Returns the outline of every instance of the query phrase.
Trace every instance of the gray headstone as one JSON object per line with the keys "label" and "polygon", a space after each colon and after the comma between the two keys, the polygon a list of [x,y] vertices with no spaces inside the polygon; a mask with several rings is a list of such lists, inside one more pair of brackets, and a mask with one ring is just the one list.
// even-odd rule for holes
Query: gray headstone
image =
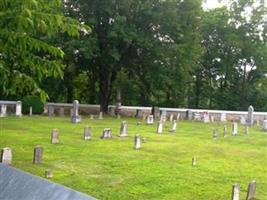
{"label": "gray headstone", "polygon": [[220,113],[219,116],[219,121],[224,122],[228,121],[227,120],[226,113]]}
{"label": "gray headstone", "polygon": [[141,148],[141,136],[139,135],[135,135],[134,140],[134,149],[136,149],[137,150]]}
{"label": "gray headstone", "polygon": [[238,125],[235,121],[233,124],[232,122],[232,135],[234,136],[238,134]]}
{"label": "gray headstone", "polygon": [[79,102],[78,100],[74,100],[73,103],[73,113],[71,117],[71,122],[74,123],[79,123],[81,121],[81,117],[79,115]]}
{"label": "gray headstone", "polygon": [[176,132],[177,124],[176,120],[173,120],[172,127],[169,131],[172,132]]}
{"label": "gray headstone", "polygon": [[111,139],[112,137],[112,133],[110,128],[105,128],[102,133],[102,136],[99,138],[104,139]]}
{"label": "gray headstone", "polygon": [[18,116],[22,116],[22,102],[21,101],[17,101],[16,106],[16,114],[14,115]]}
{"label": "gray headstone", "polygon": [[84,129],[84,140],[91,140],[91,127],[86,126]]}
{"label": "gray headstone", "polygon": [[35,146],[34,149],[34,153],[33,164],[41,164],[43,157],[43,147],[39,146]]}
{"label": "gray headstone", "polygon": [[49,169],[48,169],[46,170],[45,171],[45,178],[49,179],[53,178],[53,171]]}
{"label": "gray headstone", "polygon": [[193,115],[193,119],[196,121],[200,121],[201,120],[201,116],[200,113],[196,112],[194,112]]}
{"label": "gray headstone", "polygon": [[157,127],[157,133],[160,134],[163,132],[163,123],[160,121],[159,120]]}
{"label": "gray headstone", "polygon": [[8,147],[4,148],[1,150],[1,163],[8,164],[9,166],[12,162],[12,149]]}
{"label": "gray headstone", "polygon": [[3,104],[2,106],[1,104],[1,110],[0,117],[5,117],[7,112],[7,106]]}
{"label": "gray headstone", "polygon": [[239,200],[240,194],[240,185],[238,184],[234,184],[232,188],[232,196],[231,200]]}
{"label": "gray headstone", "polygon": [[210,123],[210,117],[209,113],[205,112],[203,115],[203,122],[206,123]]}
{"label": "gray headstone", "polygon": [[248,108],[248,115],[247,124],[249,127],[253,126],[254,118],[254,109],[252,105],[251,104]]}
{"label": "gray headstone", "polygon": [[51,143],[54,144],[58,144],[59,142],[59,133],[58,129],[53,129],[51,133]]}
{"label": "gray headstone", "polygon": [[29,116],[32,116],[33,112],[32,107],[30,107],[29,110]]}
{"label": "gray headstone", "polygon": [[64,107],[60,107],[59,113],[60,117],[64,117],[65,113],[65,111]]}
{"label": "gray headstone", "polygon": [[173,122],[173,118],[174,118],[173,114],[170,114],[170,115],[169,119],[171,123]]}
{"label": "gray headstone", "polygon": [[49,117],[54,116],[54,106],[53,105],[49,105],[48,108],[48,116],[51,116]]}
{"label": "gray headstone", "polygon": [[135,117],[138,118],[142,118],[143,114],[143,111],[141,109],[137,109],[136,112],[136,113]]}
{"label": "gray headstone", "polygon": [[152,115],[153,115],[155,120],[158,119],[160,119],[160,111],[159,107],[155,106],[153,106],[152,111]]}
{"label": "gray headstone", "polygon": [[197,162],[197,161],[196,157],[193,157],[192,160],[192,166],[196,166]]}
{"label": "gray headstone", "polygon": [[251,182],[250,182],[248,186],[247,195],[246,200],[251,200],[255,199],[256,195],[256,181],[255,180]]}
{"label": "gray headstone", "polygon": [[103,112],[99,112],[99,119],[103,119]]}
{"label": "gray headstone", "polygon": [[126,121],[123,121],[121,124],[120,131],[120,135],[118,136],[123,137],[127,137],[128,135],[128,123],[127,125]]}
{"label": "gray headstone", "polygon": [[147,125],[152,125],[154,122],[154,116],[153,115],[149,115],[147,118]]}

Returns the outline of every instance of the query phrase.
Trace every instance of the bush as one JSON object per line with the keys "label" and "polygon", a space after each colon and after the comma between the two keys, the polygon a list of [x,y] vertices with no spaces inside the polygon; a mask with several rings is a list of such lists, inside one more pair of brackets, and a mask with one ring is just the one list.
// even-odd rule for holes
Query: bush
{"label": "bush", "polygon": [[36,96],[27,96],[22,99],[22,110],[23,114],[29,114],[29,110],[31,106],[32,108],[33,115],[34,114],[42,114],[44,109],[44,105],[40,98]]}

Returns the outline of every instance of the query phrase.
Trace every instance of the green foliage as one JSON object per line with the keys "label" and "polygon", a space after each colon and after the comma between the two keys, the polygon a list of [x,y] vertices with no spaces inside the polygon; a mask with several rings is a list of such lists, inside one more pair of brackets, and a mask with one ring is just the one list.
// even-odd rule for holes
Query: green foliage
{"label": "green foliage", "polygon": [[44,104],[41,100],[40,97],[36,96],[25,96],[22,100],[22,110],[23,114],[29,114],[30,107],[32,107],[32,110],[33,114],[42,114],[44,110]]}

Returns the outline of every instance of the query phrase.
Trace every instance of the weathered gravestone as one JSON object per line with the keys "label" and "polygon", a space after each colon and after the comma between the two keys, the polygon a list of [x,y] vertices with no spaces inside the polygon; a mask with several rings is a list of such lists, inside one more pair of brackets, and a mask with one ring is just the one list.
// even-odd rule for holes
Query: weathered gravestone
{"label": "weathered gravestone", "polygon": [[39,146],[35,146],[34,149],[34,150],[33,164],[41,164],[43,157],[43,147]]}
{"label": "weathered gravestone", "polygon": [[137,150],[141,148],[141,136],[137,134],[136,136],[135,134],[134,141],[134,149],[135,149]]}
{"label": "weathered gravestone", "polygon": [[49,179],[53,178],[53,171],[49,169],[48,169],[46,170],[45,171],[45,178]]}
{"label": "weathered gravestone", "polygon": [[52,105],[48,105],[48,116],[51,116],[49,117],[54,116],[54,106]]}
{"label": "weathered gravestone", "polygon": [[2,106],[1,104],[1,110],[0,117],[5,117],[7,112],[7,106],[3,104]]}
{"label": "weathered gravestone", "polygon": [[1,150],[1,163],[8,164],[9,166],[12,162],[12,149],[8,147],[4,148]]}
{"label": "weathered gravestone", "polygon": [[197,162],[197,161],[196,157],[193,157],[192,160],[192,166],[196,166]]}
{"label": "weathered gravestone", "polygon": [[143,111],[141,109],[137,109],[136,112],[135,117],[138,118],[142,118],[143,115]]}
{"label": "weathered gravestone", "polygon": [[84,129],[84,140],[91,140],[91,127],[86,126]]}
{"label": "weathered gravestone", "polygon": [[163,132],[163,123],[160,121],[159,120],[157,127],[157,133],[160,134]]}
{"label": "weathered gravestone", "polygon": [[252,105],[251,104],[248,108],[248,113],[247,124],[249,127],[253,126],[254,118],[254,109]]}
{"label": "weathered gravestone", "polygon": [[173,122],[173,118],[174,118],[173,114],[170,114],[169,119],[171,123]]}
{"label": "weathered gravestone", "polygon": [[164,124],[166,122],[167,114],[166,110],[163,110],[161,113],[160,118],[160,122],[161,120]]}
{"label": "weathered gravestone", "polygon": [[177,113],[176,118],[177,121],[179,121],[180,117],[180,113]]}
{"label": "weathered gravestone", "polygon": [[17,101],[16,106],[16,111],[15,115],[18,116],[22,116],[22,102],[21,101]]}
{"label": "weathered gravestone", "polygon": [[60,117],[64,117],[65,113],[64,107],[60,107],[59,111],[59,115]]}
{"label": "weathered gravestone", "polygon": [[238,134],[238,125],[235,121],[233,124],[232,122],[232,135],[235,136]]}
{"label": "weathered gravestone", "polygon": [[147,118],[147,120],[146,124],[148,125],[152,125],[154,122],[154,116],[153,115],[149,115]]}
{"label": "weathered gravestone", "polygon": [[223,132],[223,137],[226,137],[227,135],[227,127],[228,126],[224,125]]}
{"label": "weathered gravestone", "polygon": [[123,121],[121,124],[120,131],[120,135],[118,136],[123,137],[127,137],[128,135],[128,123],[127,125],[126,121]]}
{"label": "weathered gravestone", "polygon": [[58,144],[59,142],[59,133],[58,129],[53,129],[51,133],[51,143],[54,144]]}
{"label": "weathered gravestone", "polygon": [[79,115],[79,102],[78,100],[74,100],[73,103],[73,113],[71,117],[71,122],[74,123],[79,123],[81,121],[81,117]]}
{"label": "weathered gravestone", "polygon": [[234,184],[232,188],[232,196],[231,200],[239,200],[240,194],[240,185],[238,184]]}
{"label": "weathered gravestone", "polygon": [[99,138],[104,139],[111,139],[112,137],[112,133],[110,128],[105,128],[102,133],[102,136]]}
{"label": "weathered gravestone", "polygon": [[216,140],[218,139],[218,129],[215,128],[213,131],[213,139]]}
{"label": "weathered gravestone", "polygon": [[267,131],[267,120],[263,120],[263,131]]}
{"label": "weathered gravestone", "polygon": [[32,116],[33,112],[33,110],[32,105],[29,109],[29,116]]}
{"label": "weathered gravestone", "polygon": [[247,195],[246,200],[251,200],[255,199],[256,195],[256,181],[255,180],[251,182],[250,182],[248,186],[247,193]]}
{"label": "weathered gravestone", "polygon": [[169,131],[172,132],[176,132],[177,124],[176,120],[173,120],[172,127]]}
{"label": "weathered gravestone", "polygon": [[212,122],[213,124],[214,120],[214,116],[212,115],[210,115],[210,122]]}
{"label": "weathered gravestone", "polygon": [[209,123],[210,121],[210,116],[208,112],[205,112],[203,115],[203,122],[205,123]]}
{"label": "weathered gravestone", "polygon": [[103,112],[99,112],[99,119],[103,119]]}

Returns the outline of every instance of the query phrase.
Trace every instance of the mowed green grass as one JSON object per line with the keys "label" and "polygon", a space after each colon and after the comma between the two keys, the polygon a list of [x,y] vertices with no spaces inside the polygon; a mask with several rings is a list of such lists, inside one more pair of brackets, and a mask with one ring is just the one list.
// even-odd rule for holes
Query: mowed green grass
{"label": "mowed green grass", "polygon": [[[156,124],[149,126],[144,124],[137,126],[138,119],[125,118],[121,119],[104,118],[103,120],[96,119],[92,120],[84,116],[80,124],[72,124],[68,118],[32,116],[19,118],[14,117],[0,118],[0,148],[11,147],[13,151],[13,161],[12,166],[19,168],[36,175],[43,177],[46,169],[52,169],[54,173],[53,181],[101,199],[123,200],[136,199],[201,200],[226,200],[231,198],[232,185],[240,182],[241,190],[241,200],[245,198],[248,183],[253,180],[257,180],[257,190],[256,195],[258,200],[267,200],[267,134],[261,131],[261,127],[252,128],[249,135],[244,135],[244,127],[239,124],[239,136],[231,136],[231,124],[228,122],[228,134],[227,138],[222,138],[223,124],[214,123],[206,124],[199,122],[179,121],[176,133],[172,134],[168,132],[172,124],[167,123],[162,135],[155,134]],[[42,145],[44,149],[43,164],[36,166],[32,164],[33,156],[33,149],[35,145]],[[142,144],[142,150],[133,150],[134,136],[137,132],[147,139],[147,142]],[[127,120],[129,137],[125,138],[118,138],[121,120]],[[49,143],[52,128],[58,128],[60,133],[60,144],[54,145]],[[83,141],[83,128],[87,125],[91,126],[93,137],[91,141]],[[112,140],[101,140],[100,136],[104,128],[111,128],[113,136]],[[212,137],[213,131],[216,126],[219,130],[219,139],[215,142]],[[191,167],[192,156],[197,156],[197,166]]]}

